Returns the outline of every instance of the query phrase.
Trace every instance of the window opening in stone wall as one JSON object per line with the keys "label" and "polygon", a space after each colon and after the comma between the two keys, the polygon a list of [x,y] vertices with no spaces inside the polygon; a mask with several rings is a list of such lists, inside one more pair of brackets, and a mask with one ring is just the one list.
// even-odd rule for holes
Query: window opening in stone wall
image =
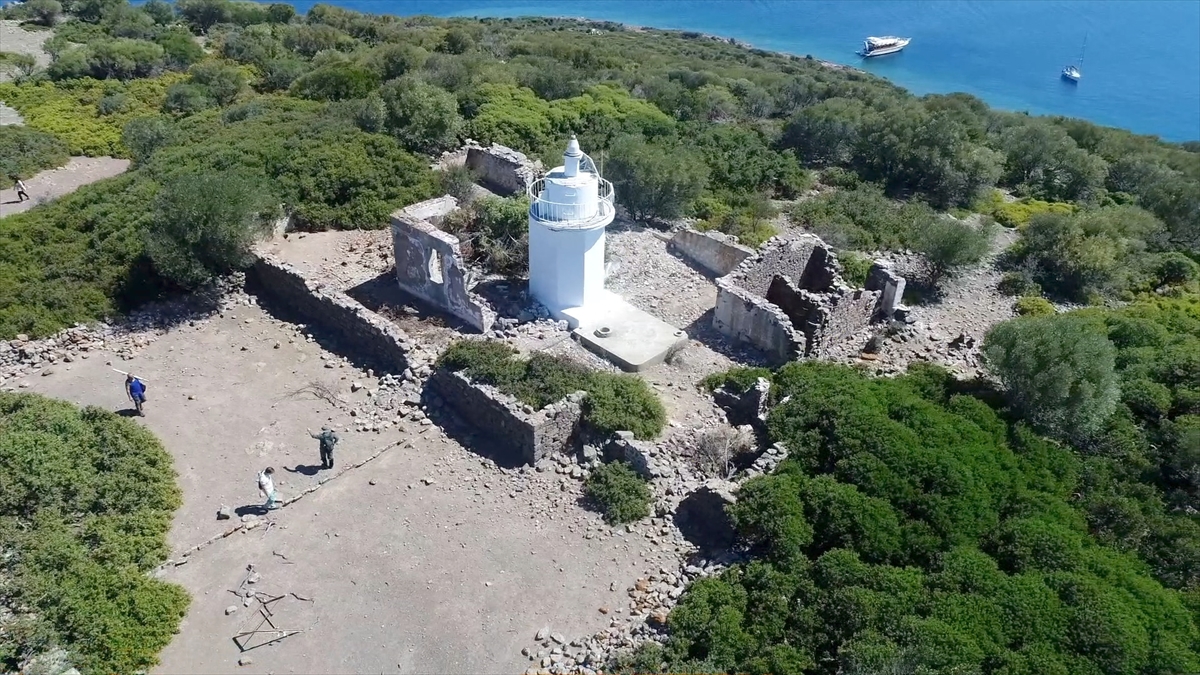
{"label": "window opening in stone wall", "polygon": [[439,284],[443,284],[443,269],[441,257],[437,251],[431,251],[429,262],[429,277],[432,282]]}

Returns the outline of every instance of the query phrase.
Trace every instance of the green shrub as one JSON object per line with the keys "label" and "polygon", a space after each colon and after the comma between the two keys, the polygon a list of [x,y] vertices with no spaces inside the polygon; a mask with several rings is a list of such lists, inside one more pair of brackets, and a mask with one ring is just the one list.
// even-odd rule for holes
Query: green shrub
{"label": "green shrub", "polygon": [[605,520],[611,525],[623,524],[638,521],[650,515],[651,493],[646,481],[633,471],[628,464],[621,462],[613,462],[601,466],[593,470],[586,480],[584,486],[585,494],[604,516]]}
{"label": "green shrub", "polygon": [[147,573],[168,557],[166,537],[174,512],[181,503],[171,459],[156,439],[138,424],[96,407],[79,409],[67,403],[25,394],[0,393],[0,537],[6,553],[0,567],[6,580],[4,604],[16,617],[23,630],[8,632],[0,641],[0,669],[16,672],[18,661],[58,644],[67,650],[71,663],[85,673],[133,672],[155,666],[158,652],[170,642],[190,602],[182,588],[153,578]]}
{"label": "green shrub", "polygon": [[1001,192],[993,189],[988,199],[976,205],[980,212],[989,215],[1002,225],[1009,228],[1021,228],[1028,224],[1033,217],[1045,213],[1071,214],[1079,210],[1075,204],[1064,202],[1050,202],[1029,198],[1008,202],[1004,200]]}
{"label": "green shrub", "polygon": [[652,439],[660,433],[666,421],[665,410],[657,397],[641,378],[631,375],[619,375],[591,371],[567,358],[537,353],[527,360],[518,359],[516,350],[501,342],[465,340],[451,345],[438,359],[437,366],[460,372],[475,381],[492,385],[536,409],[541,409],[575,391],[588,392],[583,404],[584,422],[600,434],[610,434],[619,431],[632,431],[638,439]]}
{"label": "green shrub", "polygon": [[930,281],[936,283],[943,277],[964,267],[979,262],[989,251],[994,234],[994,228],[982,223],[977,227],[949,217],[937,217],[927,221],[914,232],[911,239],[913,248],[923,254],[930,266]]}
{"label": "green shrub", "polygon": [[64,165],[70,159],[68,148],[63,142],[51,135],[21,126],[13,125],[0,126],[0,188],[12,187],[13,183],[10,177],[14,175],[23,178],[28,178],[40,171]]}
{"label": "green shrub", "polygon": [[661,402],[644,380],[634,375],[626,374],[594,373],[588,390],[588,395],[584,402],[584,419],[594,429],[602,433],[614,433],[618,431],[631,431],[637,439],[647,440],[655,438],[662,430],[666,423],[666,412]]}
{"label": "green shrub", "polygon": [[1021,316],[1043,316],[1052,315],[1056,313],[1054,306],[1047,300],[1039,296],[1025,296],[1017,299],[1015,306],[1016,313]]}
{"label": "green shrub", "polygon": [[861,287],[865,286],[873,260],[865,256],[852,251],[838,251],[837,258],[842,268],[842,277],[848,283],[854,286]]}
{"label": "green shrub", "polygon": [[[172,73],[153,79],[139,79],[124,83],[86,79],[62,83],[0,83],[0,99],[21,113],[28,128],[50,134],[65,142],[71,155],[128,157],[128,153],[121,143],[121,133],[124,125],[134,118],[157,114],[162,107],[168,87],[186,76],[178,73]],[[127,97],[125,106],[118,112],[100,115],[97,105],[104,97],[123,93]]]}
{"label": "green shrub", "polygon": [[1001,293],[1010,296],[1041,296],[1041,286],[1033,280],[1032,275],[1025,271],[1010,271],[1003,274],[997,286],[997,290]]}

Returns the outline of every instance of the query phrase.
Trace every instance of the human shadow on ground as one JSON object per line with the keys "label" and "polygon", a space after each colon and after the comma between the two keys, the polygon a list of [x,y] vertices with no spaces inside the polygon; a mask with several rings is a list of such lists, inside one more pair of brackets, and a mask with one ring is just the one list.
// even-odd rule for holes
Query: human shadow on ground
{"label": "human shadow on ground", "polygon": [[283,467],[285,470],[291,473],[298,473],[307,476],[313,476],[325,468],[320,465],[306,465],[298,464],[293,468]]}
{"label": "human shadow on ground", "polygon": [[235,514],[240,517],[246,515],[266,516],[271,510],[266,508],[263,504],[253,504],[251,505],[245,505],[237,507],[234,511]]}
{"label": "human shadow on ground", "polygon": [[125,409],[116,410],[116,414],[123,417],[138,417],[143,416],[134,408],[125,408]]}

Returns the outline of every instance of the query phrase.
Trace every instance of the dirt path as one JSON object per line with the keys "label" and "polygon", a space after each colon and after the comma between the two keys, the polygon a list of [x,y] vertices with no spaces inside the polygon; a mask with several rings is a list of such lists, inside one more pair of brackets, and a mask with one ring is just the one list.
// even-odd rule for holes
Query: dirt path
{"label": "dirt path", "polygon": [[15,188],[0,190],[0,218],[23,212],[48,201],[70,193],[82,186],[121,174],[126,171],[130,164],[130,160],[108,157],[72,157],[65,166],[45,171],[24,181],[31,199],[19,202]]}

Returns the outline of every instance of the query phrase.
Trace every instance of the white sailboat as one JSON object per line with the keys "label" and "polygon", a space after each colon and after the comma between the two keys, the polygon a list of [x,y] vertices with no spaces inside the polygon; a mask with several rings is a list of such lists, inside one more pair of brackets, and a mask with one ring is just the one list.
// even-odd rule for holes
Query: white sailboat
{"label": "white sailboat", "polygon": [[1086,33],[1080,55],[1077,64],[1070,64],[1064,67],[1062,71],[1062,77],[1067,80],[1073,83],[1078,83],[1082,76],[1082,65],[1084,56],[1084,52],[1086,48]]}

